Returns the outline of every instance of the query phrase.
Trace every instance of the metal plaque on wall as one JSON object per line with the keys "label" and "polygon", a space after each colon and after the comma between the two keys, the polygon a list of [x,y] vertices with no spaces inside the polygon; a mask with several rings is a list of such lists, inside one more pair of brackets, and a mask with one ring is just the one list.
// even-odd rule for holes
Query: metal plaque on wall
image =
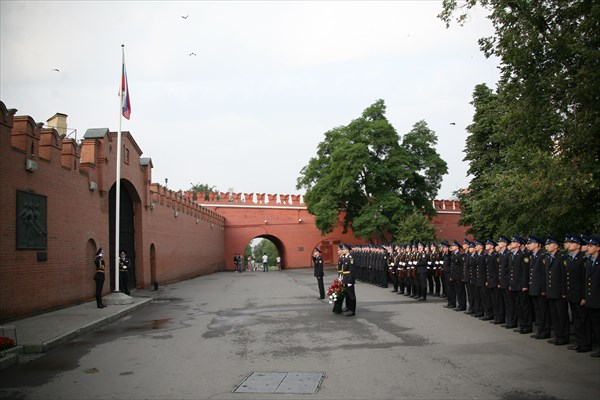
{"label": "metal plaque on wall", "polygon": [[17,190],[16,211],[16,249],[47,249],[47,197],[42,195]]}

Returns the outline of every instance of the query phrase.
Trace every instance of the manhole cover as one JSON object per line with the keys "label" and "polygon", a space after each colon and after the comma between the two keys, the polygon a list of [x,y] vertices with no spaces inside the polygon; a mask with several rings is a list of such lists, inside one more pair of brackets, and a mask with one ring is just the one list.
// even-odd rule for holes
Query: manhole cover
{"label": "manhole cover", "polygon": [[324,377],[324,373],[320,372],[254,372],[242,381],[233,392],[238,393],[277,393],[300,394],[313,394],[317,392]]}

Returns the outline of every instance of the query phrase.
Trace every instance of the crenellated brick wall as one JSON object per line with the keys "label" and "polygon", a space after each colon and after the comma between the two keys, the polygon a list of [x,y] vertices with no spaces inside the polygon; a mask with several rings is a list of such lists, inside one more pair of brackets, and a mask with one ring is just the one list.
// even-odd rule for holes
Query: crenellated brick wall
{"label": "crenellated brick wall", "polygon": [[[89,130],[80,142],[60,135],[55,129],[45,127],[28,116],[15,116],[17,110],[9,110],[0,102],[0,243],[0,321],[20,317],[90,300],[94,295],[94,273],[93,256],[97,248],[102,246],[108,255],[109,231],[109,192],[116,181],[116,133],[105,128]],[[224,269],[224,217],[184,198],[181,194],[151,183],[153,166],[150,158],[141,158],[141,150],[129,132],[122,132],[123,149],[129,157],[123,159],[121,173],[122,187],[127,190],[134,202],[134,250],[137,287],[148,287],[155,281],[162,284],[210,273]],[[33,193],[47,197],[47,247],[43,249],[16,249],[17,204],[17,191]],[[109,294],[110,284],[108,275],[103,292]]]}

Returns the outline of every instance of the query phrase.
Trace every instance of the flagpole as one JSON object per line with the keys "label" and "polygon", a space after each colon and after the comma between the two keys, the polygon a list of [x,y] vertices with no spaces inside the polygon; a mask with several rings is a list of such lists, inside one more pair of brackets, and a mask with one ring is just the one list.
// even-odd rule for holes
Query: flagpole
{"label": "flagpole", "polygon": [[[121,149],[122,113],[124,93],[123,86],[123,82],[124,76],[121,77],[119,112],[119,125],[117,139],[117,152],[116,159],[117,157],[116,170],[116,185],[115,208],[115,242],[114,246],[115,256],[115,292],[119,292],[119,264],[120,230],[120,192],[121,162]],[[122,44],[122,59],[121,74],[123,74],[124,62],[124,44]]]}

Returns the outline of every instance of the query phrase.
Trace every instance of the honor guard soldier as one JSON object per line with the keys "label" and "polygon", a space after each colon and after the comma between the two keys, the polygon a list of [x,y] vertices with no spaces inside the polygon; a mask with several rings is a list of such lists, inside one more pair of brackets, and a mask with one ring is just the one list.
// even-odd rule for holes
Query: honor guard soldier
{"label": "honor guard soldier", "polygon": [[529,267],[529,277],[528,292],[533,304],[534,313],[538,330],[536,334],[531,335],[532,338],[539,339],[545,339],[550,338],[551,324],[549,306],[546,296],[546,284],[545,280],[546,270],[546,259],[541,251],[542,240],[534,235],[530,235],[527,242],[527,247],[529,251],[530,260]]}
{"label": "honor guard soldier", "polygon": [[471,278],[470,265],[471,254],[470,249],[473,248],[474,250],[474,244],[469,240],[465,238],[463,241],[463,248],[464,252],[463,259],[463,271],[462,278],[465,285],[465,290],[468,306],[467,311],[466,309],[465,314],[473,314],[473,291],[470,282]]}
{"label": "honor guard soldier", "polygon": [[417,280],[417,291],[418,297],[415,299],[418,301],[425,301],[427,297],[427,272],[429,267],[428,264],[429,261],[427,252],[425,250],[425,245],[423,242],[419,242],[417,246],[417,252],[415,264],[416,268]]}
{"label": "honor guard soldier", "polygon": [[314,275],[317,279],[319,292],[320,296],[318,299],[325,299],[325,292],[323,280],[324,275],[323,262],[321,255],[321,252],[319,248],[315,248],[313,255]]}
{"label": "honor guard soldier", "polygon": [[343,281],[346,289],[346,301],[347,311],[343,314],[347,317],[355,316],[356,308],[355,278],[354,261],[352,256],[350,253],[351,248],[348,244],[344,244],[343,249],[343,258],[344,260],[342,266]]}
{"label": "honor guard soldier", "polygon": [[436,267],[437,248],[435,243],[430,243],[429,247],[425,247],[425,251],[428,259],[427,264],[427,282],[428,290],[427,294],[431,296],[434,294],[434,278]]}
{"label": "honor guard soldier", "polygon": [[497,254],[495,249],[498,244],[491,239],[487,239],[485,246],[486,255],[485,258],[486,263],[485,270],[486,278],[484,290],[484,316],[482,319],[493,323],[495,320],[495,315],[497,311],[498,281],[498,261]]}
{"label": "honor guard soldier", "polygon": [[105,264],[103,256],[103,249],[100,247],[97,252],[95,258],[95,265],[96,271],[94,276],[95,284],[95,296],[97,304],[97,308],[102,308],[106,307],[102,301],[102,292],[103,286],[105,279]]}
{"label": "honor guard soldier", "polygon": [[518,235],[513,236],[509,245],[510,252],[508,266],[508,285],[507,322],[506,329],[517,328],[520,315],[519,306],[519,294],[522,289],[523,271],[523,267],[522,263],[523,259],[523,254],[520,249],[520,245],[525,242]]}
{"label": "honor guard soldier", "polygon": [[454,240],[450,248],[451,253],[451,260],[450,282],[453,286],[456,297],[452,302],[449,298],[449,305],[456,305],[455,311],[466,311],[466,294],[463,273],[463,267],[464,263],[463,259],[463,255],[460,250],[462,245],[458,241]]}
{"label": "honor guard soldier", "polygon": [[484,309],[485,297],[487,293],[485,289],[486,277],[486,255],[484,251],[484,241],[475,239],[475,285],[474,308],[474,312],[473,316],[479,318],[484,318],[485,314]]}
{"label": "honor guard soldier", "polygon": [[129,271],[130,261],[127,257],[127,252],[122,249],[120,253],[119,264],[119,268],[120,288],[123,293],[130,295],[128,284]]}
{"label": "honor guard soldier", "polygon": [[396,245],[390,246],[389,251],[391,255],[388,261],[388,268],[389,278],[391,279],[393,286],[393,290],[390,292],[398,292],[399,285],[398,276],[398,271],[399,255],[400,257],[399,251],[399,247]]}
{"label": "honor guard soldier", "polygon": [[568,310],[566,278],[566,267],[567,261],[559,251],[560,243],[555,237],[549,236],[546,240],[545,245],[547,253],[546,266],[546,284],[547,282],[546,294],[549,304],[552,327],[556,337],[548,342],[557,345],[565,345],[569,343],[570,325]]}
{"label": "honor guard soldier", "polygon": [[431,252],[430,254],[432,265],[433,282],[434,284],[433,292],[432,294],[438,297],[441,295],[441,288],[442,266],[442,260],[440,252],[437,251],[437,247],[435,243],[431,243],[430,248]]}
{"label": "honor guard soldier", "polygon": [[[584,340],[581,346],[585,349],[591,349],[593,345],[593,337],[595,337],[596,341],[600,341],[600,236],[596,235],[591,235],[586,239],[587,248],[586,252],[589,257],[585,259],[585,277],[584,284],[585,298],[581,301],[585,308]],[[591,354],[592,357],[600,357],[600,351]]]}
{"label": "honor guard soldier", "polygon": [[527,334],[532,333],[533,315],[533,311],[528,293],[529,275],[529,267],[530,257],[521,248],[526,244],[525,240],[517,236],[512,239],[513,253],[509,264],[510,272],[510,276],[509,289],[511,294],[515,300],[517,320],[518,325],[514,331],[523,334]]}
{"label": "honor guard soldier", "polygon": [[446,297],[447,301],[445,308],[456,308],[456,296],[450,280],[451,274],[451,255],[449,251],[450,244],[445,240],[440,243],[441,254],[440,252],[440,265],[442,284],[444,295]]}
{"label": "honor guard soldier", "polygon": [[410,287],[407,283],[406,268],[407,265],[406,260],[406,247],[403,245],[399,245],[398,269],[398,274],[399,290],[398,294],[404,295],[406,291],[410,291]]}
{"label": "honor guard soldier", "polygon": [[585,276],[585,255],[581,250],[582,240],[580,236],[575,234],[570,234],[565,238],[568,254],[565,258],[567,262],[566,269],[567,291],[567,300],[569,305],[573,327],[574,338],[576,343],[567,347],[578,352],[584,352],[591,351],[590,347],[582,346],[584,331],[585,310],[581,303],[585,296],[584,286]]}
{"label": "honor guard soldier", "polygon": [[[338,263],[337,270],[338,276],[337,278],[339,282],[343,282],[343,268],[344,258],[343,247],[340,243],[337,250],[338,254]],[[344,301],[345,295],[342,294],[336,298],[335,303],[333,308],[333,312],[337,314],[342,314],[343,310],[342,306]]]}
{"label": "honor guard soldier", "polygon": [[509,275],[509,267],[510,253],[507,247],[509,243],[509,239],[505,235],[500,235],[498,241],[498,247],[497,251],[498,255],[498,286],[499,292],[498,301],[499,299],[498,308],[498,315],[495,315],[495,322],[505,327],[504,323],[506,322],[508,297]]}

